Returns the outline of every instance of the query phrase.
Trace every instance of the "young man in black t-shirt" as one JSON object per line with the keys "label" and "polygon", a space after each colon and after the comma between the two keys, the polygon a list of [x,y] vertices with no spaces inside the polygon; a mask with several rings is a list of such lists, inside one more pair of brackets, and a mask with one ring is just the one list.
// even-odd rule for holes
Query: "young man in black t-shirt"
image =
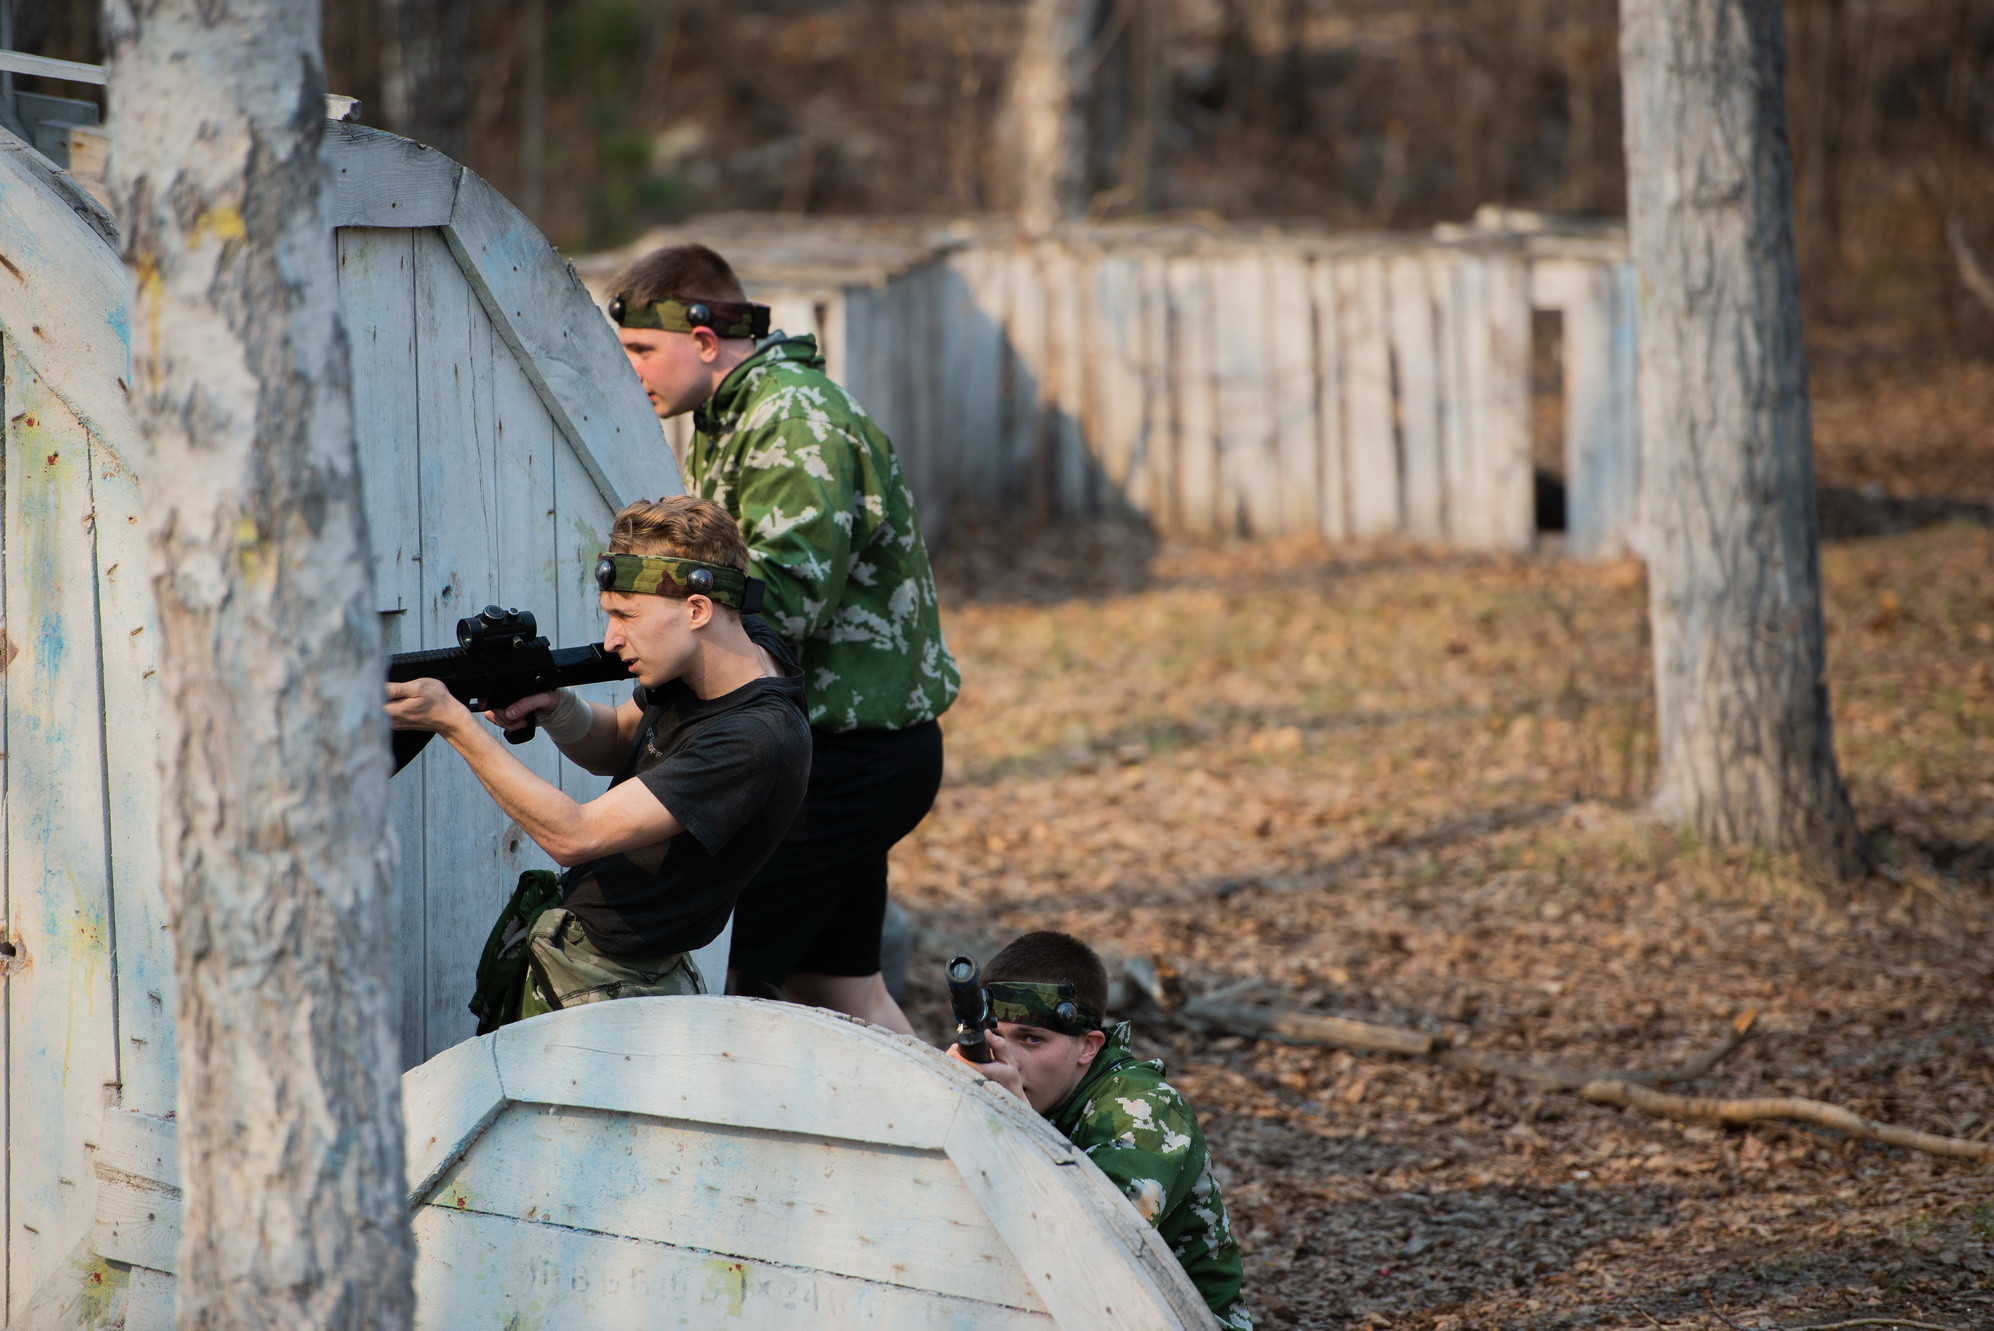
{"label": "young man in black t-shirt", "polygon": [[568,758],[592,773],[615,775],[605,795],[579,803],[529,770],[434,679],[387,685],[394,727],[435,731],[459,751],[499,806],[567,872],[560,877],[561,903],[529,921],[529,976],[519,1016],[606,998],[705,991],[689,955],[719,936],[740,893],[786,835],[807,788],[811,750],[801,672],[782,640],[755,615],[740,612],[749,587],[747,549],[731,516],[710,501],[683,496],[631,504],[617,516],[598,576],[607,624],[603,645],[627,663],[637,683],[631,699],[611,709],[563,691],[533,695],[486,719],[511,727],[532,713]]}

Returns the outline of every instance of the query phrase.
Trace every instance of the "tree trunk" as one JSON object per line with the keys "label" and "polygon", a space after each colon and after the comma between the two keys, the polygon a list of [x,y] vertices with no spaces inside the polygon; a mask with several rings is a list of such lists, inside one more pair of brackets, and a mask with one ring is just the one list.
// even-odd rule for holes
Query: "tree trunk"
{"label": "tree trunk", "polygon": [[1778,0],[1621,0],[1631,246],[1638,279],[1643,531],[1649,568],[1661,755],[1659,808],[1711,841],[1796,853],[1816,872],[1849,873],[1860,865],[1859,839],[1834,756],[1826,679],[1808,398],[1793,248],[1791,174],[1784,117],[1782,16]]}
{"label": "tree trunk", "polygon": [[398,134],[420,141],[461,162],[466,157],[466,133],[470,101],[466,77],[470,0],[380,0],[383,16],[383,97],[388,127]]}
{"label": "tree trunk", "polygon": [[177,1292],[180,1328],[400,1328],[410,1321],[412,1246],[405,1203],[394,1005],[394,942],[381,646],[360,504],[349,375],[319,145],[324,125],[318,0],[116,0],[109,6],[114,196],[135,283],[131,392],[148,447],[141,469],[160,641],[163,866],[173,911],[179,1045],[179,1166],[185,1192]]}
{"label": "tree trunk", "polygon": [[1090,46],[1099,0],[1030,0],[1010,93],[1010,113],[1015,140],[1013,197],[1019,223],[1027,232],[1040,233],[1060,221],[1083,215],[1088,201],[1086,117]]}

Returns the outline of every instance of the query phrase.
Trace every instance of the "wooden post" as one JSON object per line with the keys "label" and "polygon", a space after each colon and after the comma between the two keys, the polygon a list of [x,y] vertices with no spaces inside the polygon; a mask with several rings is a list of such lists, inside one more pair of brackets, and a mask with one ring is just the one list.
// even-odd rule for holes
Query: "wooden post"
{"label": "wooden post", "polygon": [[1862,859],[1852,812],[1835,760],[1827,687],[1807,385],[1792,235],[1791,175],[1785,125],[1783,16],[1777,0],[1621,0],[1631,250],[1639,282],[1643,544],[1649,567],[1661,759],[1657,807],[1708,839],[1792,852],[1823,873],[1853,873]]}
{"label": "wooden post", "polygon": [[239,0],[225,8],[190,0],[107,6],[114,141],[112,187],[134,276],[130,392],[150,450],[142,469],[159,642],[162,870],[175,911],[181,1173],[185,1187],[179,1325],[190,1328],[403,1328],[412,1308],[394,1016],[393,838],[385,834],[388,757],[381,707],[381,634],[370,577],[324,168],[319,5],[313,0]]}

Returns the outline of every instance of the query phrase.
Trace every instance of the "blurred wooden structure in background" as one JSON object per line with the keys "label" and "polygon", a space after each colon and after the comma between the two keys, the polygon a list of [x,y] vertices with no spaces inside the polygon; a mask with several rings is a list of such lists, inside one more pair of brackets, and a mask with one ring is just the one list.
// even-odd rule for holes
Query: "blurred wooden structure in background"
{"label": "blurred wooden structure in background", "polygon": [[[1613,557],[1631,548],[1636,484],[1633,303],[1623,235],[1616,229],[1485,208],[1475,225],[1439,228],[1436,235],[1346,235],[1265,227],[1070,225],[1037,240],[993,228],[733,215],[650,235],[630,249],[577,262],[599,300],[620,263],[655,244],[702,238],[728,255],[782,330],[816,334],[833,373],[892,434],[933,537],[955,505],[1019,507],[1071,519],[1134,514],[1161,531],[1263,537],[1310,533],[1334,540],[1398,537],[1471,549],[1529,549],[1538,530],[1529,418],[1532,310],[1562,316],[1568,549],[1585,557]],[[689,423],[671,428],[682,452]]]}

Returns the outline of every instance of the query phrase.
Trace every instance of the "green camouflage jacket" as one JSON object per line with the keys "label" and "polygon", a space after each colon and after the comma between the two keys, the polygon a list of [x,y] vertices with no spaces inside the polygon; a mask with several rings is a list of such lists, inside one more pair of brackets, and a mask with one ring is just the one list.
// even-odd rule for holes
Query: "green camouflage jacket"
{"label": "green camouflage jacket", "polygon": [[901,729],[939,716],[956,698],[961,679],[941,633],[934,583],[907,482],[888,438],[847,393],[827,377],[813,337],[768,341],[724,380],[712,398],[697,410],[686,466],[692,492],[721,504],[737,519],[749,546],[753,574],[766,582],[763,615],[796,648],[805,672],[809,722],[818,729]]}
{"label": "green camouflage jacket", "polygon": [[1252,1319],[1240,1300],[1242,1263],[1196,1113],[1164,1079],[1162,1062],[1137,1060],[1131,1049],[1129,1024],[1115,1026],[1084,1080],[1047,1116],[1061,1133],[1086,1153],[1156,1227],[1224,1328],[1250,1331]]}

